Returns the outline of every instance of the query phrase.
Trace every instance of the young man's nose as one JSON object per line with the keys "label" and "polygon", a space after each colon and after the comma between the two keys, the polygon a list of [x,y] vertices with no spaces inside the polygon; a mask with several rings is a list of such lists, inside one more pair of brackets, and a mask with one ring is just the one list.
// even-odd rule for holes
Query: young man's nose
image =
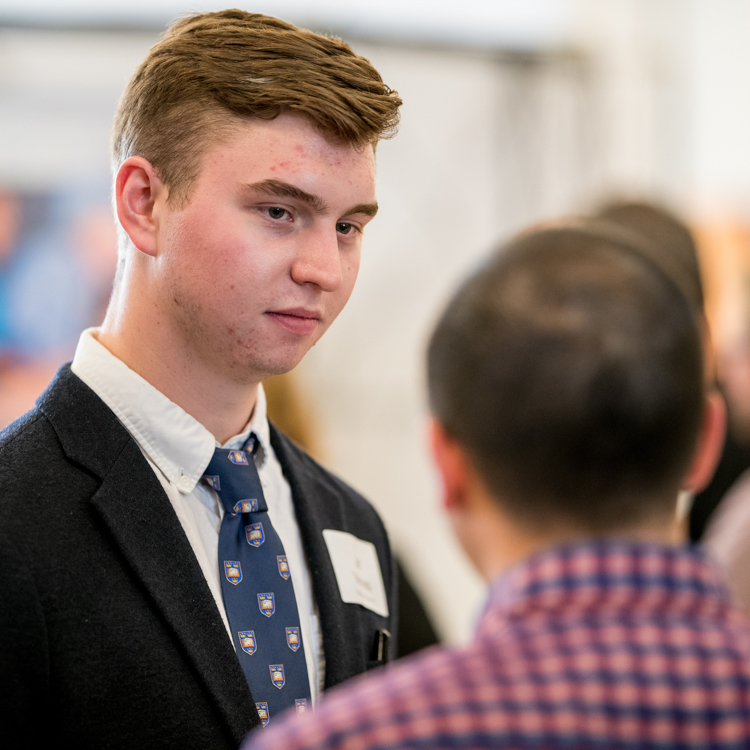
{"label": "young man's nose", "polygon": [[338,235],[334,228],[320,228],[301,239],[292,269],[292,276],[295,282],[302,284],[314,284],[324,291],[334,291],[339,288],[343,280],[342,269],[342,261]]}

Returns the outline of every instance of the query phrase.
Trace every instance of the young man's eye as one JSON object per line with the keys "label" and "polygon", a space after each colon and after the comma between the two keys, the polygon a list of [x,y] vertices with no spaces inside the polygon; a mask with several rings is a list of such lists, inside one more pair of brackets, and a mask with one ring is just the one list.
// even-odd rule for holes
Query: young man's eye
{"label": "young man's eye", "polygon": [[336,224],[337,230],[340,234],[348,235],[353,234],[357,231],[357,227],[355,225],[345,222],[340,222]]}
{"label": "young man's eye", "polygon": [[269,217],[273,219],[282,219],[288,213],[286,209],[279,207],[269,207],[265,209]]}

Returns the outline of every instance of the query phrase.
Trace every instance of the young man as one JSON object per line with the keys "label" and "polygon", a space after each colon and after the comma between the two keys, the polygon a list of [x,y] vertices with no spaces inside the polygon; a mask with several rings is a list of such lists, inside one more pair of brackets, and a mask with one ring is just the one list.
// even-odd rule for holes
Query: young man
{"label": "young man", "polygon": [[[344,308],[356,280],[363,229],[376,213],[374,144],[395,127],[400,101],[369,63],[340,42],[264,16],[234,10],[188,17],[174,24],[136,72],[119,105],[114,132],[115,200],[121,235],[119,268],[103,327],[84,332],[71,367],[63,367],[34,410],[5,432],[0,443],[0,709],[5,747],[45,747],[60,743],[77,747],[236,748],[247,731],[287,707],[308,710],[322,690],[382,662],[393,615],[392,559],[383,525],[366,501],[307,457],[267,422],[261,379],[294,367]],[[359,564],[361,579],[352,582],[352,566]]]}
{"label": "young man", "polygon": [[516,239],[462,287],[439,322],[428,351],[428,379],[433,415],[432,444],[443,485],[443,500],[461,544],[491,586],[473,643],[463,650],[437,649],[329,695],[311,717],[296,717],[250,736],[252,750],[312,748],[707,748],[746,747],[750,739],[750,623],[734,610],[719,575],[696,551],[672,544],[673,520],[678,489],[699,487],[711,474],[723,435],[722,411],[704,385],[701,338],[689,303],[673,280],[635,248],[587,227],[546,229]]}

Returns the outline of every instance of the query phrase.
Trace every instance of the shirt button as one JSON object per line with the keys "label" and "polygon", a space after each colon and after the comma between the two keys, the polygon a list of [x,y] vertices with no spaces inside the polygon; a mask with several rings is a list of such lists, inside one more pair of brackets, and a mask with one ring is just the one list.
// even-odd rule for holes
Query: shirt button
{"label": "shirt button", "polygon": [[189,477],[183,474],[179,479],[177,484],[179,489],[183,491],[187,491],[191,485],[191,481]]}

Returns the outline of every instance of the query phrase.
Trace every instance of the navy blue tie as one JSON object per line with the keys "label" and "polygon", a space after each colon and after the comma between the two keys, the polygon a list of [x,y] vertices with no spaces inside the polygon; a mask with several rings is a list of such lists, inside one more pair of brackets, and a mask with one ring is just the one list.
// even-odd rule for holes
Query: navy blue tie
{"label": "navy blue tie", "polygon": [[256,437],[252,434],[244,450],[216,449],[203,478],[217,493],[224,507],[224,516],[220,528],[218,552],[223,599],[237,654],[263,724],[283,710],[293,706],[301,713],[310,706],[310,688],[298,611],[288,563],[282,543],[270,520],[258,473],[253,458]]}

